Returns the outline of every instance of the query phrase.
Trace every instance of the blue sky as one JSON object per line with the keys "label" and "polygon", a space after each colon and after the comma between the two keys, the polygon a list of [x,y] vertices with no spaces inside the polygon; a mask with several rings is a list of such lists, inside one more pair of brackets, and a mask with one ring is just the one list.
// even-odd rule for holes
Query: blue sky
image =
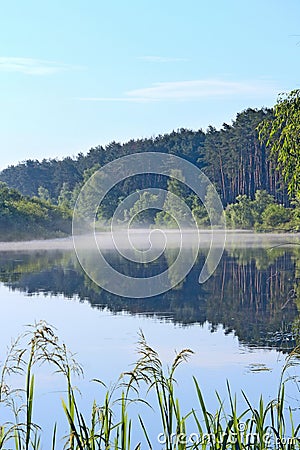
{"label": "blue sky", "polygon": [[123,142],[131,138],[148,137],[181,128],[205,129],[209,124],[219,127],[225,122],[229,123],[238,112],[248,107],[272,106],[276,102],[277,94],[300,87],[300,0],[254,0],[250,1],[222,0],[189,0],[185,2],[174,0],[128,0],[44,1],[27,0],[26,2],[1,1],[0,32],[0,114],[1,168],[29,158],[37,159],[66,156],[88,151],[90,147],[115,140]]}

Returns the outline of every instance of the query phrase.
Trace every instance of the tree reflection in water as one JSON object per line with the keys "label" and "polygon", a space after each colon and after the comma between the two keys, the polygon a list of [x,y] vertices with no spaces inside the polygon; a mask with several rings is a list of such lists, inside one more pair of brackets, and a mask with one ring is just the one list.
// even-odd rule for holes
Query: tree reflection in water
{"label": "tree reflection in water", "polygon": [[[296,246],[288,248],[278,247],[271,250],[264,248],[239,248],[226,250],[216,271],[205,284],[198,284],[198,277],[206,255],[200,254],[196,264],[183,282],[175,288],[159,296],[145,299],[131,299],[118,297],[98,287],[84,273],[72,251],[0,252],[0,281],[14,290],[18,290],[30,295],[37,293],[56,295],[61,294],[67,298],[77,298],[90,303],[92,307],[102,309],[107,308],[114,313],[125,311],[131,314],[141,314],[148,317],[154,316],[185,326],[209,322],[212,332],[221,324],[225,333],[234,331],[240,341],[250,346],[275,347],[282,350],[292,348],[295,344],[296,335],[295,326],[298,322],[299,297],[300,293],[298,280],[300,276],[300,248]],[[154,263],[146,264],[130,263],[111,251],[105,254],[110,263],[126,275],[141,276],[148,276],[165,270],[175,257],[170,253],[161,257]]]}

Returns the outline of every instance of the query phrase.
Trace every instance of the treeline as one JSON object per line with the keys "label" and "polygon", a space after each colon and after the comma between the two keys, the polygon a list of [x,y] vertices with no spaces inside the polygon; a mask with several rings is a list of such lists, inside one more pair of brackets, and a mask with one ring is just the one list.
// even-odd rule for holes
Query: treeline
{"label": "treeline", "polygon": [[0,184],[0,241],[53,237],[61,237],[71,234],[71,216],[70,211],[61,207],[53,205],[49,202],[40,199],[36,197],[31,198],[23,195],[14,189],[8,188],[6,184],[2,182]]}
{"label": "treeline", "polygon": [[[215,185],[221,197],[224,206],[234,202],[238,195],[245,195],[253,201],[256,190],[264,190],[274,197],[275,201],[288,206],[288,198],[286,189],[279,172],[275,170],[276,162],[271,159],[269,150],[258,139],[257,125],[264,119],[272,119],[272,109],[248,109],[238,114],[232,125],[224,124],[220,131],[210,126],[206,132],[201,129],[197,131],[183,129],[152,138],[133,140],[123,144],[113,142],[105,146],[98,146],[89,150],[87,154],[80,153],[75,158],[67,157],[61,160],[54,159],[34,160],[28,160],[17,165],[6,168],[0,174],[0,179],[9,186],[19,190],[24,195],[31,196],[37,196],[52,203],[72,207],[79,191],[84,182],[96,169],[117,158],[137,152],[162,152],[176,155],[184,158],[195,164],[204,171]],[[108,210],[103,213],[107,219],[121,197],[142,188],[151,186],[167,188],[167,181],[160,177],[148,177],[147,184],[144,178],[136,177],[119,184],[114,191],[108,203]]]}

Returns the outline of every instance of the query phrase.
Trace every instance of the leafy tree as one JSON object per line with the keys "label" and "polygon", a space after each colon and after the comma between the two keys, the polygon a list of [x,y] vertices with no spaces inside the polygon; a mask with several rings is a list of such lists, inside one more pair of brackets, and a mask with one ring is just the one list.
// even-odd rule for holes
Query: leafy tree
{"label": "leafy tree", "polygon": [[234,228],[240,228],[245,229],[253,227],[255,220],[252,207],[252,203],[249,197],[245,195],[241,195],[236,198],[237,202],[233,204],[228,205],[226,212],[226,218],[229,224]]}
{"label": "leafy tree", "polygon": [[157,213],[155,223],[159,225],[164,225],[177,228],[178,227],[189,227],[194,226],[195,222],[193,218],[192,212],[184,200],[172,193],[168,191],[163,207],[163,211]]}
{"label": "leafy tree", "polygon": [[93,176],[91,175],[97,171],[98,167],[94,167],[96,168],[87,169],[84,174],[84,180],[88,181],[88,184],[84,184],[80,190],[79,191],[80,195],[77,201],[77,210],[84,220],[89,221],[94,220],[97,215],[97,207],[99,204],[101,192],[101,175]]}
{"label": "leafy tree", "polygon": [[257,231],[268,230],[298,230],[300,223],[299,219],[300,215],[300,208],[297,207],[293,209],[289,208],[285,208],[282,204],[275,203],[274,198],[265,191],[257,191],[255,194],[255,199],[253,200],[246,196],[238,196],[236,203],[228,205],[225,212],[227,220],[227,225],[233,228],[250,228],[254,227]]}
{"label": "leafy tree", "polygon": [[39,237],[54,237],[66,235],[71,233],[71,212],[50,204],[49,201],[42,200],[36,197],[32,198],[22,196],[19,192],[14,189],[9,189],[4,183],[0,183],[0,226],[1,240],[35,239]]}
{"label": "leafy tree", "polygon": [[274,228],[286,223],[291,219],[291,211],[283,206],[284,205],[275,204],[271,204],[263,211],[262,216],[262,220],[263,226],[265,226],[269,228]]}
{"label": "leafy tree", "polygon": [[287,185],[290,196],[300,196],[300,89],[294,90],[287,94],[281,94],[278,99],[277,104],[273,107],[274,118],[263,121],[259,128],[261,142],[265,142],[270,149],[272,155],[276,158],[277,167],[281,172]]}
{"label": "leafy tree", "polygon": [[255,198],[253,202],[253,207],[257,215],[257,219],[259,220],[259,217],[262,213],[270,204],[274,204],[275,200],[274,197],[267,193],[267,191],[263,190],[257,190],[255,193]]}
{"label": "leafy tree", "polygon": [[153,224],[158,210],[152,206],[158,201],[158,195],[153,194],[150,192],[145,191],[140,194],[139,199],[135,202],[133,206],[127,213],[127,219],[132,219],[134,225],[145,226],[151,224]]}
{"label": "leafy tree", "polygon": [[254,221],[255,222],[254,227],[258,230],[263,221],[262,216],[263,211],[270,205],[274,204],[276,202],[275,201],[274,197],[267,193],[267,191],[263,190],[259,190],[255,192],[255,197],[251,205]]}
{"label": "leafy tree", "polygon": [[222,217],[220,216],[220,212],[218,211],[219,197],[216,190],[214,186],[210,184],[208,186],[205,198],[205,206],[212,226],[213,225],[220,225],[222,220]]}
{"label": "leafy tree", "polygon": [[177,169],[172,169],[170,175],[170,176],[167,182],[167,190],[181,199],[191,208],[193,203],[195,199],[195,194],[189,188],[185,183],[185,177],[183,176],[181,171]]}
{"label": "leafy tree", "polygon": [[46,201],[51,202],[51,198],[48,189],[42,186],[39,186],[38,191],[38,197],[43,200]]}
{"label": "leafy tree", "polygon": [[196,221],[197,225],[201,227],[205,227],[210,226],[210,222],[207,211],[204,205],[199,202],[198,200],[194,201],[192,209],[192,213]]}
{"label": "leafy tree", "polygon": [[68,185],[67,183],[63,183],[60,193],[58,197],[58,205],[63,208],[69,208],[69,209],[73,207],[73,194],[72,190],[70,190]]}
{"label": "leafy tree", "polygon": [[293,208],[291,211],[292,216],[291,223],[291,229],[294,231],[300,231],[300,198],[298,195],[295,200],[291,202]]}
{"label": "leafy tree", "polygon": [[195,195],[191,193],[190,189],[184,184],[185,180],[181,172],[177,169],[171,171],[170,177],[167,183],[167,193],[163,207],[163,211],[157,213],[155,221],[157,225],[172,227],[176,227],[180,224],[188,227],[193,225],[192,218],[192,212],[191,208]]}

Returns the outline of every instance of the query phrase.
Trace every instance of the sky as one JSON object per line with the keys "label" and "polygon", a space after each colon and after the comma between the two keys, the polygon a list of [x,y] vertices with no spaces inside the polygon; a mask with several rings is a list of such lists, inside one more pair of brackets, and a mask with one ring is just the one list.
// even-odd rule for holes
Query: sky
{"label": "sky", "polygon": [[300,0],[208,0],[147,0],[89,0],[13,1],[1,0],[0,31],[0,132],[1,157],[0,169],[23,160],[73,156],[80,152],[86,153],[91,147],[115,141],[125,142],[132,138],[144,138],[166,133],[179,128],[204,129],[210,124],[218,128],[225,122],[230,124],[237,113],[249,107],[273,107],[279,93],[300,88]]}

